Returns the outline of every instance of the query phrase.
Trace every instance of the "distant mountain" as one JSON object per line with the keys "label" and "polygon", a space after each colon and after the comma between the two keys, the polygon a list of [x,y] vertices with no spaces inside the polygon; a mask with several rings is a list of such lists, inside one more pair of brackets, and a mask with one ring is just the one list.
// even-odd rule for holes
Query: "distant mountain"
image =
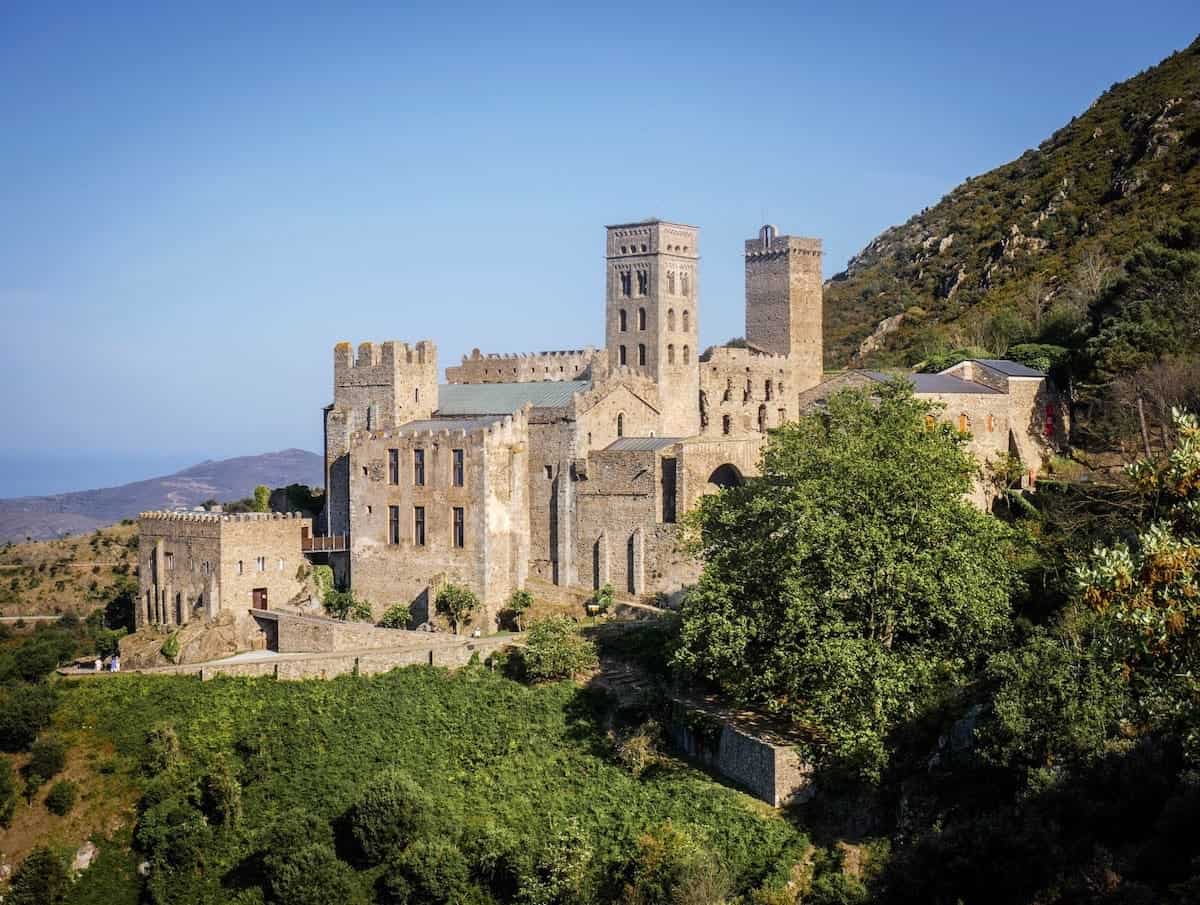
{"label": "distant mountain", "polygon": [[227,501],[249,497],[257,484],[274,488],[296,483],[318,487],[323,485],[323,457],[297,448],[276,452],[204,462],[167,476],[151,478],[114,487],[43,496],[0,499],[0,541],[50,538],[87,531],[135,516],[141,511],[196,506],[209,499]]}
{"label": "distant mountain", "polygon": [[[1200,39],[1126,82],[1115,84],[1078,117],[1018,159],[961,184],[933,206],[879,235],[826,285],[825,302],[827,364],[914,365],[950,347],[982,347],[1001,354],[1008,344],[1049,341],[1063,344],[1135,249],[1156,237],[1163,225],[1196,214],[1200,199]],[[1050,320],[1062,327],[1055,335]]]}

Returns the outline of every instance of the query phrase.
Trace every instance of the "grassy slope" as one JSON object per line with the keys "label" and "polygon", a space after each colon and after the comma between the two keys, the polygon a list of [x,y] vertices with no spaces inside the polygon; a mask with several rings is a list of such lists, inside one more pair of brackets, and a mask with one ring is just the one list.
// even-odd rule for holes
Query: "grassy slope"
{"label": "grassy slope", "polygon": [[[883,319],[918,306],[926,313],[909,319],[872,360],[882,365],[918,362],[938,342],[967,346],[983,321],[1000,310],[1028,311],[1028,287],[1040,280],[1051,298],[1065,298],[1084,258],[1096,254],[1114,265],[1165,221],[1200,206],[1200,38],[1187,49],[1106,92],[1089,109],[1021,158],[966,182],[904,224],[883,232],[826,288],[826,364],[845,366],[860,343]],[[938,251],[945,237],[954,237],[944,250]]]}
{"label": "grassy slope", "polygon": [[[234,757],[244,786],[244,840],[252,840],[287,808],[299,807],[332,819],[347,811],[365,780],[388,763],[401,766],[428,791],[449,823],[489,816],[533,841],[547,834],[554,823],[575,815],[593,838],[597,859],[614,865],[626,858],[639,832],[666,817],[703,828],[713,849],[723,853],[742,885],[754,884],[775,871],[786,872],[804,850],[805,841],[791,826],[748,797],[717,784],[702,773],[676,764],[634,778],[611,760],[608,745],[588,703],[588,693],[569,683],[529,688],[479,669],[453,673],[414,667],[379,677],[296,683],[220,679],[203,684],[191,679],[125,676],[70,686],[57,722],[68,732],[84,728],[112,742],[127,770],[142,756],[147,729],[168,723],[174,726],[188,755],[200,759],[219,752]],[[206,882],[215,884],[232,863],[217,864]]]}
{"label": "grassy slope", "polygon": [[136,533],[135,525],[114,525],[91,533],[55,540],[3,545],[0,549],[0,615],[43,615],[73,613],[82,617],[107,601],[108,597],[98,594],[111,586],[119,571],[132,576],[136,565],[136,548],[132,546]]}

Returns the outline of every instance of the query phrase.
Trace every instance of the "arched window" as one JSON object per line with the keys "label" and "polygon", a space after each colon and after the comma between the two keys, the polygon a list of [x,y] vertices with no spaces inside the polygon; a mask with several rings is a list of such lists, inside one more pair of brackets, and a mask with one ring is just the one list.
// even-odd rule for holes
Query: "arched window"
{"label": "arched window", "polygon": [[667,354],[668,364],[675,364],[675,348],[673,344],[669,344],[667,348]]}
{"label": "arched window", "polygon": [[620,345],[618,351],[619,365],[623,366],[627,364],[626,348],[624,345]]}
{"label": "arched window", "polygon": [[689,287],[689,277],[687,273],[683,273],[681,276],[681,295],[688,298],[690,294]]}
{"label": "arched window", "polygon": [[628,328],[627,323],[627,312],[623,309],[619,309],[619,332],[626,332]]}
{"label": "arched window", "polygon": [[638,296],[644,296],[648,294],[648,271],[638,271],[637,275],[638,281]]}
{"label": "arched window", "polygon": [[632,273],[627,271],[620,274],[621,294],[625,297],[631,296],[632,292]]}
{"label": "arched window", "polygon": [[646,328],[646,312],[645,308],[639,308],[638,313],[638,329],[643,332]]}
{"label": "arched window", "polygon": [[645,344],[638,344],[638,362],[639,366],[646,366],[646,348]]}
{"label": "arched window", "polygon": [[675,292],[676,284],[674,272],[668,272],[667,277],[667,281],[668,293],[673,295]]}
{"label": "arched window", "polygon": [[767,427],[767,408],[765,404],[761,404],[758,409],[757,419],[758,431],[761,432],[765,432]]}
{"label": "arched window", "polygon": [[675,313],[673,308],[668,309],[667,318],[667,322],[668,330],[673,331],[675,330]]}
{"label": "arched window", "polygon": [[731,433],[732,421],[731,416],[727,414],[723,416],[722,423],[722,430],[723,434],[728,435]]}
{"label": "arched window", "polygon": [[686,309],[682,311],[682,331],[686,333],[690,331],[690,312]]}
{"label": "arched window", "polygon": [[773,392],[773,385],[771,380],[767,379],[765,382],[765,400],[768,401],[772,400]]}
{"label": "arched window", "polygon": [[624,437],[624,413],[618,413],[616,427],[617,425],[617,437]]}
{"label": "arched window", "polygon": [[969,416],[965,413],[960,413],[958,420],[958,430],[962,433],[967,433],[970,429],[970,421]]}
{"label": "arched window", "polygon": [[687,344],[682,347],[682,360],[685,365],[690,363],[690,348]]}

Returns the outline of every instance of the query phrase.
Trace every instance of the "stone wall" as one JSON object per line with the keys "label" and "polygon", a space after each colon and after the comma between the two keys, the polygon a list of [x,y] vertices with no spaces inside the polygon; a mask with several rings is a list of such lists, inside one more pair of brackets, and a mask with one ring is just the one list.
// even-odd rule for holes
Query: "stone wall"
{"label": "stone wall", "polygon": [[746,348],[716,347],[700,364],[701,435],[706,437],[737,436],[759,433],[796,419],[798,391],[792,379],[790,359],[785,356],[762,353]]}
{"label": "stone wall", "polygon": [[252,609],[255,589],[266,590],[266,606],[286,603],[306,589],[306,582],[301,576],[301,566],[308,566],[302,551],[302,538],[306,532],[311,534],[311,520],[294,515],[271,514],[234,515],[221,520],[221,559],[220,588],[222,608]]}
{"label": "stone wall", "polygon": [[[512,590],[523,583],[529,560],[528,447],[528,408],[512,415],[469,422],[422,422],[392,430],[355,434],[350,454],[351,585],[356,592],[370,603],[376,619],[393,603],[408,603],[418,621],[430,618],[437,589],[449,582],[465,585],[479,597],[487,610],[474,623],[489,631]],[[455,547],[452,518],[455,507],[464,511],[464,545]],[[414,544],[415,508],[419,506],[425,510],[425,545]],[[462,487],[452,483],[453,450],[463,450],[464,480]],[[414,484],[414,451],[424,451],[425,484]],[[396,507],[399,519],[399,542],[390,539],[389,507]],[[397,450],[399,481],[390,483],[389,450]]]}
{"label": "stone wall", "polygon": [[588,345],[583,349],[517,354],[482,353],[475,348],[469,356],[463,356],[460,366],[446,367],[446,379],[448,383],[461,384],[586,380],[593,379],[593,364],[595,360],[605,358],[607,353]]}

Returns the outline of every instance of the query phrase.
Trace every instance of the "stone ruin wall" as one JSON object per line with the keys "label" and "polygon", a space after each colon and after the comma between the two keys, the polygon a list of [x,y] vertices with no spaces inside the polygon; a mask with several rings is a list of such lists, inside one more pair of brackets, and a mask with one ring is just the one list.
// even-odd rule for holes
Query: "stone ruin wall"
{"label": "stone ruin wall", "polygon": [[[796,418],[798,393],[792,377],[791,364],[786,356],[760,353],[744,348],[716,347],[700,365],[701,437],[742,436],[762,433]],[[760,410],[764,417],[764,430],[760,430]],[[729,433],[725,432],[725,417],[729,417]]]}

